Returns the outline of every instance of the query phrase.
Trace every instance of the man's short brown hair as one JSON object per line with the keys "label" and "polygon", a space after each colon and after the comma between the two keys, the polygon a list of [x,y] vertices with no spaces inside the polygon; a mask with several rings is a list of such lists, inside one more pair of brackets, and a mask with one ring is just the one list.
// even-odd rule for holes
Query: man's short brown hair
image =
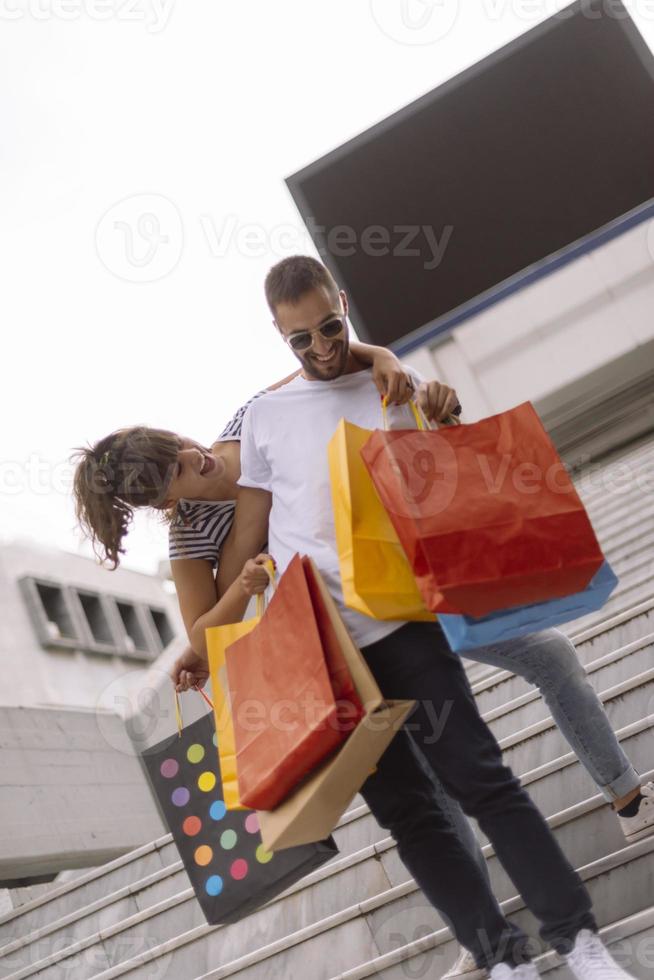
{"label": "man's short brown hair", "polygon": [[283,303],[296,304],[306,293],[323,286],[336,298],[338,294],[338,288],[331,274],[325,266],[313,257],[298,255],[285,258],[271,268],[266,277],[264,286],[266,298],[271,311],[275,316],[278,305]]}

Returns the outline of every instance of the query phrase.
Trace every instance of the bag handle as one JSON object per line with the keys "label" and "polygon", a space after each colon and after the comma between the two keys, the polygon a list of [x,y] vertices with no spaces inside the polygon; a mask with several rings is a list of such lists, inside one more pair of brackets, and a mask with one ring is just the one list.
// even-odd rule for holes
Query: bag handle
{"label": "bag handle", "polygon": [[[277,585],[276,576],[276,571],[275,566],[272,560],[268,559],[263,566],[269,577],[271,587],[273,592],[275,591]],[[260,618],[264,613],[267,603],[265,593],[260,593],[256,595],[256,616]]]}
{"label": "bag handle", "polygon": [[[181,704],[179,697],[179,693],[174,686],[175,710],[178,733],[178,737],[182,736],[183,722]],[[275,567],[272,560],[268,559],[264,564],[264,568],[268,574],[273,591],[275,590],[277,584],[276,579]],[[256,595],[256,615],[260,618],[265,611],[266,605],[265,593],[260,593]],[[192,688],[197,691],[204,699],[213,710],[214,704],[204,691],[195,683]]]}
{"label": "bag handle", "polygon": [[[417,428],[421,431],[430,428],[430,425],[414,399],[412,399],[407,403],[410,408],[415,419]],[[388,395],[382,396],[382,411],[384,430],[388,432],[388,414],[387,410],[388,402]]]}
{"label": "bag handle", "polygon": [[[175,711],[179,738],[182,734],[183,724],[181,704],[178,691],[174,688],[175,706]],[[212,701],[204,691],[195,683],[192,688],[199,693],[213,710],[214,706]]]}
{"label": "bag handle", "polygon": [[[411,399],[408,403],[416,422],[417,429],[421,431],[437,429],[440,425],[458,425],[462,423],[458,416],[451,414],[441,423],[432,424],[426,417],[415,399]],[[388,431],[388,418],[387,414],[388,396],[382,396],[382,410],[384,430]]]}

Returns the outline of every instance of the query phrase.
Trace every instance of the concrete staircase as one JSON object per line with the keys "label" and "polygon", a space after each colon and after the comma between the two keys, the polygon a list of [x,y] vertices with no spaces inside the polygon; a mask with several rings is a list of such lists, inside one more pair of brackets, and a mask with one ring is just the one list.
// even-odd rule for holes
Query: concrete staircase
{"label": "concrete staircase", "polygon": [[[451,936],[399,861],[394,843],[379,827],[358,798],[334,833],[342,854],[247,919],[227,927],[207,927],[169,834],[104,865],[48,887],[35,898],[12,893],[16,908],[0,916],[0,979],[111,980],[217,980],[231,976],[243,980],[358,980],[375,975],[386,980],[441,976],[457,953]],[[627,847],[614,815],[552,722],[543,700],[526,682],[512,674],[470,662],[467,666],[480,709],[502,743],[506,758],[546,816],[562,846],[589,886],[599,924],[619,961],[640,980],[654,980],[654,836]],[[650,438],[605,461],[590,487],[582,474],[577,482],[606,553],[621,581],[606,609],[566,627],[632,763],[645,778],[654,778],[654,446]],[[496,893],[506,912],[534,936],[536,925],[498,863],[491,847],[480,835]],[[569,980],[567,968],[549,951],[539,958],[540,971],[557,980]]]}

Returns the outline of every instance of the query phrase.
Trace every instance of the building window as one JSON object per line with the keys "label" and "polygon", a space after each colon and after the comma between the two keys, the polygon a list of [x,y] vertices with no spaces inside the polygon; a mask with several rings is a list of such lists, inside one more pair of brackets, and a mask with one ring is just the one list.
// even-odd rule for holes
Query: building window
{"label": "building window", "polygon": [[116,605],[126,634],[125,638],[126,646],[129,652],[144,652],[148,653],[152,652],[151,647],[148,641],[144,627],[140,620],[136,606],[129,603],[117,600]]}
{"label": "building window", "polygon": [[46,647],[82,650],[92,653],[127,656],[143,660],[152,660],[175,638],[175,632],[167,612],[162,608],[72,586],[64,586],[54,582],[26,576],[20,580],[20,587],[41,643]]}
{"label": "building window", "polygon": [[116,643],[106,611],[100,596],[92,593],[77,590],[77,595],[90,631],[95,642],[104,646],[116,647]]}
{"label": "building window", "polygon": [[60,587],[39,582],[35,582],[36,590],[45,618],[46,629],[48,637],[55,641],[61,639],[77,640],[79,636],[64,590]]}
{"label": "building window", "polygon": [[164,610],[149,607],[149,611],[153,621],[156,632],[160,639],[162,648],[165,649],[174,638],[175,634],[167,614]]}

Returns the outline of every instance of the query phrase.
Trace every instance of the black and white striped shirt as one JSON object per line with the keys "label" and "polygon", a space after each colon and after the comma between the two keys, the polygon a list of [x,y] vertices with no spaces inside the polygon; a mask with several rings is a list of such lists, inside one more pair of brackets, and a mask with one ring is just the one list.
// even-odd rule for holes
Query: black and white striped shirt
{"label": "black and white striped shirt", "polygon": [[[202,559],[209,560],[217,568],[221,548],[230,531],[233,521],[236,501],[225,501],[213,502],[182,499],[178,503],[175,516],[169,527],[169,560],[186,559]],[[256,394],[236,412],[215,441],[240,441],[244,416],[251,403],[267,391],[263,390]]]}

